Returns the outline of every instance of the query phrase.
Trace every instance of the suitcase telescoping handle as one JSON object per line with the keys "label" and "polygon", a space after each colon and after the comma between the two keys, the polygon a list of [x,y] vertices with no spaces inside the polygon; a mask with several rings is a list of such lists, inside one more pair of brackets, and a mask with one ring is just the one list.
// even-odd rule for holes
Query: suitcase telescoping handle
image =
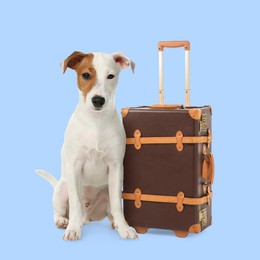
{"label": "suitcase telescoping handle", "polygon": [[188,41],[161,41],[158,43],[159,57],[159,105],[160,107],[164,107],[164,92],[163,71],[163,52],[164,48],[171,48],[184,47],[185,53],[185,106],[189,106],[190,104],[190,42]]}

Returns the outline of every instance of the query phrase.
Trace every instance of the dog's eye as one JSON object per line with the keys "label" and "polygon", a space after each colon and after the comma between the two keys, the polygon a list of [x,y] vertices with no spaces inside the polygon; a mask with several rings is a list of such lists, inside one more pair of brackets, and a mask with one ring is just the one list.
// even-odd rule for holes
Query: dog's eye
{"label": "dog's eye", "polygon": [[91,76],[89,73],[86,73],[82,74],[83,78],[87,80],[88,80],[92,77]]}
{"label": "dog's eye", "polygon": [[116,75],[110,74],[107,76],[107,79],[113,79],[115,76]]}

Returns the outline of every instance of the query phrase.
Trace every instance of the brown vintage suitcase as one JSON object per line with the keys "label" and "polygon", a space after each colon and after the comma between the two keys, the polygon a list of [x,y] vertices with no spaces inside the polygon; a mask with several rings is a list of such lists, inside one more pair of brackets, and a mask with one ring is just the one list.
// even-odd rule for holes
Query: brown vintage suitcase
{"label": "brown vintage suitcase", "polygon": [[[170,229],[174,231],[178,237],[186,237],[189,232],[196,234],[212,224],[212,188],[214,173],[214,161],[211,149],[212,135],[211,116],[212,112],[210,106],[193,107],[189,106],[189,59],[190,43],[186,41],[172,41],[170,42],[159,42],[159,104],[150,106],[127,108],[122,109],[123,122],[127,137],[124,164],[124,182],[123,187],[124,213],[129,225],[134,227],[138,233],[144,233],[150,228]],[[185,47],[185,92],[186,98],[185,105],[164,105],[163,88],[163,70],[162,66],[163,52],[164,47]]]}

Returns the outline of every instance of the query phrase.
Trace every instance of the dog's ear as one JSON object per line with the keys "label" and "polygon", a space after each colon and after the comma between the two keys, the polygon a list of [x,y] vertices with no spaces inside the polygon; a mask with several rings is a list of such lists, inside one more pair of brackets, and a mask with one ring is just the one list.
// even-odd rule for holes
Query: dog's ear
{"label": "dog's ear", "polygon": [[76,70],[79,65],[83,59],[83,58],[87,56],[87,54],[81,52],[75,51],[62,62],[61,63],[61,67],[63,74],[64,74],[67,68],[67,67],[72,69],[75,70]]}
{"label": "dog's ear", "polygon": [[121,69],[125,69],[126,68],[130,65],[133,73],[134,73],[135,63],[132,61],[125,55],[121,52],[116,52],[118,53],[113,53],[112,55],[115,61],[115,62],[119,64]]}

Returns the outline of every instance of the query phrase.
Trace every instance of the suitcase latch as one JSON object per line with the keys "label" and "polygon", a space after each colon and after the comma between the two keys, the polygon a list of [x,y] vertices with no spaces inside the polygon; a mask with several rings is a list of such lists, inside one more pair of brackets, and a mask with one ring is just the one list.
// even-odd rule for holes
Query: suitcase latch
{"label": "suitcase latch", "polygon": [[179,130],[176,134],[176,148],[180,153],[183,149],[183,133],[180,131]]}
{"label": "suitcase latch", "polygon": [[180,191],[177,195],[177,202],[176,207],[178,212],[182,212],[184,208],[183,204],[184,198],[184,193]]}
{"label": "suitcase latch", "polygon": [[134,193],[135,205],[136,208],[141,208],[142,204],[141,199],[142,194],[140,189],[138,188],[137,188]]}
{"label": "suitcase latch", "polygon": [[138,130],[135,130],[134,135],[135,140],[134,145],[137,150],[140,150],[141,148],[141,141],[140,140],[141,134],[140,130],[136,129]]}

